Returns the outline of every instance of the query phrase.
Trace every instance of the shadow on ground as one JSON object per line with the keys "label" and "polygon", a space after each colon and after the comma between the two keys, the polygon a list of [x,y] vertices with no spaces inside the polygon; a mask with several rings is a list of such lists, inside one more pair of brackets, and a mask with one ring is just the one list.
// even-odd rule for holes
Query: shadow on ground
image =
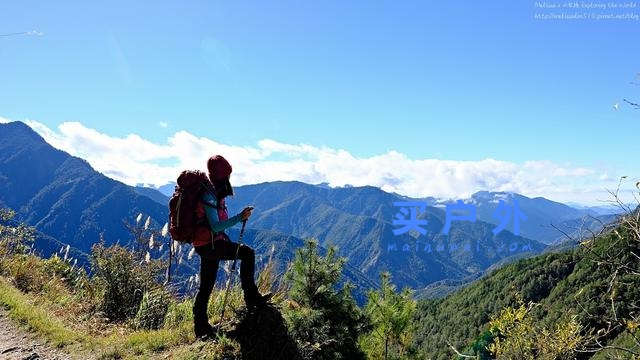
{"label": "shadow on ground", "polygon": [[267,360],[276,359],[297,360],[301,359],[295,342],[288,333],[287,327],[284,319],[278,308],[269,304],[269,305],[251,310],[243,308],[237,312],[236,317],[237,321],[233,330],[228,332],[228,336],[238,342],[241,346],[242,360]]}

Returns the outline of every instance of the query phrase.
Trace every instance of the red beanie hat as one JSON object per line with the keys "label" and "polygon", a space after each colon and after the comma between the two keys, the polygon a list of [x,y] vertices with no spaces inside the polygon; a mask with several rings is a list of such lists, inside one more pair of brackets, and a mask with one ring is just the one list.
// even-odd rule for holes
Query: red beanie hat
{"label": "red beanie hat", "polygon": [[210,180],[213,182],[224,179],[228,178],[232,172],[232,168],[230,164],[222,155],[216,155],[209,158],[207,165]]}

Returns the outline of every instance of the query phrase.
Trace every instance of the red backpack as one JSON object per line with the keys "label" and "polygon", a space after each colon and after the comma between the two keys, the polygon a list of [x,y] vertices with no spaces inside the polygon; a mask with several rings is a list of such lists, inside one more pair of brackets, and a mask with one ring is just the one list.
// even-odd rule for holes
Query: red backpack
{"label": "red backpack", "polygon": [[206,174],[200,171],[195,171],[185,170],[178,177],[174,193],[169,202],[169,231],[173,240],[185,243],[192,243],[196,234],[196,230],[200,227],[207,226],[206,218],[198,217],[197,213],[198,203],[205,192],[209,191],[213,192],[213,187]]}

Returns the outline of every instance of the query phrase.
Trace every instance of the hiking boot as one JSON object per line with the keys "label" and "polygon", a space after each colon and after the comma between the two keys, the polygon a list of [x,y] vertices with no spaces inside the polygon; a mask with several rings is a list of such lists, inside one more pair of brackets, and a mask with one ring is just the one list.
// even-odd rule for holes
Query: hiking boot
{"label": "hiking boot", "polygon": [[245,298],[245,302],[248,308],[249,307],[254,307],[263,306],[265,305],[270,301],[273,296],[274,295],[270,292],[263,295],[258,294],[255,298]]}

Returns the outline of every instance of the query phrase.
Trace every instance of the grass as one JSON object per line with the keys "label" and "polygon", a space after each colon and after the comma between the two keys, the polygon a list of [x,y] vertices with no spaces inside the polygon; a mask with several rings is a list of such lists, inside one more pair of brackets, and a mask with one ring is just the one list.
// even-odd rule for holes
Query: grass
{"label": "grass", "polygon": [[48,313],[41,308],[33,305],[28,296],[22,293],[11,285],[4,279],[0,279],[0,303],[8,312],[11,318],[29,330],[41,335],[51,342],[53,346],[60,348],[73,344],[91,343],[89,339],[64,326],[64,324],[56,317]]}
{"label": "grass", "polygon": [[[118,359],[154,359],[158,358],[227,360],[240,358],[240,344],[221,335],[215,342],[196,341],[193,331],[192,299],[179,300],[171,298],[164,320],[164,326],[157,330],[135,330],[129,322],[109,322],[103,313],[98,313],[99,308],[96,302],[100,294],[100,287],[96,287],[86,275],[73,276],[72,269],[68,264],[57,257],[43,259],[33,255],[17,254],[8,256],[4,254],[0,259],[0,307],[5,308],[9,317],[21,327],[45,340],[50,345],[60,349],[77,358]],[[233,319],[233,310],[243,306],[242,291],[237,278],[230,291],[224,321]],[[212,323],[220,321],[224,289],[215,289],[208,307],[208,314]],[[269,288],[273,277],[273,266],[264,269],[259,278],[259,287]]]}
{"label": "grass", "polygon": [[187,320],[163,329],[146,331],[132,331],[121,328],[111,328],[110,333],[106,333],[101,336],[90,334],[80,327],[76,328],[71,328],[50,310],[46,304],[40,304],[41,300],[32,294],[26,294],[17,289],[4,278],[0,278],[0,305],[6,309],[10,318],[25,329],[42,337],[53,346],[85,358],[89,354],[93,354],[99,359],[127,359],[132,358],[139,359],[163,357],[174,359],[229,359],[231,355],[238,352],[238,344],[226,338],[221,338],[215,343],[196,341],[194,337],[191,322]]}
{"label": "grass", "polygon": [[134,353],[141,354],[148,352],[160,352],[179,345],[195,341],[194,337],[191,333],[191,328],[185,324],[183,324],[180,329],[165,329],[150,331],[135,332],[129,335],[125,342],[125,346],[128,348],[133,349]]}
{"label": "grass", "polygon": [[[130,274],[146,274],[153,279],[155,268],[137,265],[137,261],[129,250],[119,246],[105,248],[98,246],[93,250],[100,267],[102,277],[89,276],[84,270],[71,265],[71,261],[56,256],[44,259],[29,252],[28,243],[33,240],[27,232],[16,232],[16,228],[3,224],[14,216],[0,208],[0,309],[6,309],[7,317],[19,327],[39,337],[51,346],[62,350],[74,358],[87,359],[145,359],[167,358],[174,359],[233,359],[239,357],[239,344],[223,337],[214,342],[196,341],[193,330],[192,300],[167,299],[169,307],[167,314],[148,309],[142,316],[151,316],[153,328],[157,326],[160,319],[152,316],[162,316],[165,321],[158,330],[136,330],[129,313],[119,323],[110,311],[121,309],[124,300],[135,300],[135,292],[131,296]],[[116,284],[116,290],[111,293],[105,292],[113,288],[104,288],[105,279],[108,285]],[[114,296],[115,301],[105,302],[105,293]],[[218,312],[214,305],[211,310]],[[132,280],[149,280],[135,278]]]}

